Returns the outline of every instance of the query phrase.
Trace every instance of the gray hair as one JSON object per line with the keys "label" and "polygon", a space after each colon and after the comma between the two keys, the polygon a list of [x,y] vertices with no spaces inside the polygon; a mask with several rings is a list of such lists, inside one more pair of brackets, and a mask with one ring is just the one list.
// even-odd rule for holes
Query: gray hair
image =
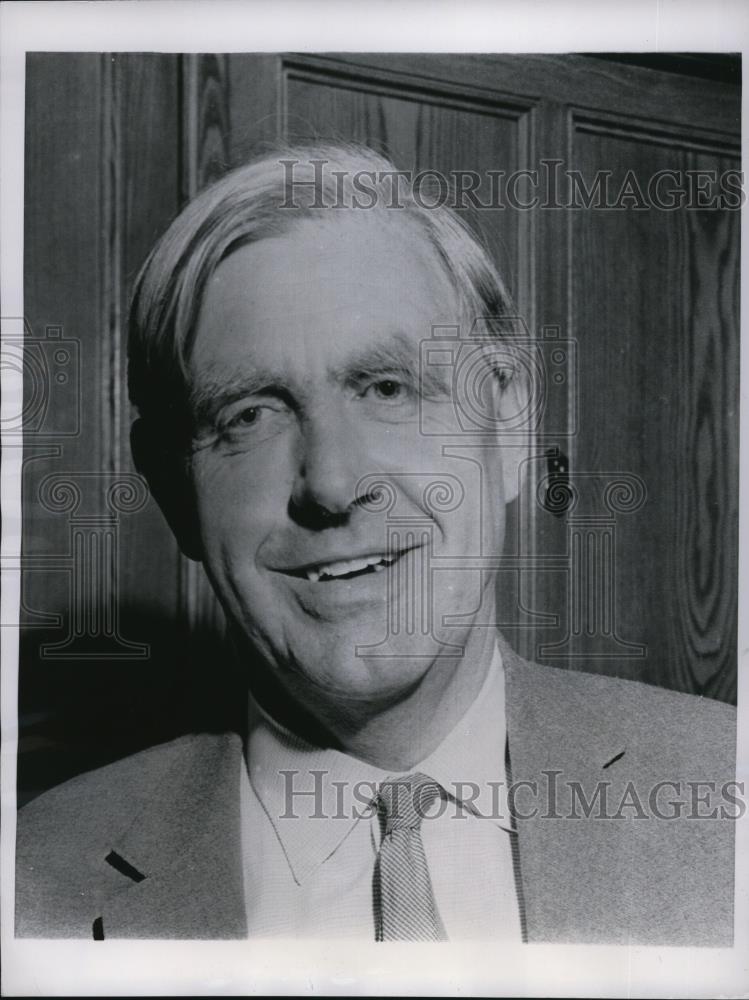
{"label": "gray hair", "polygon": [[[204,290],[216,267],[237,248],[287,232],[303,218],[336,218],[335,204],[386,211],[404,221],[432,248],[456,294],[464,317],[472,322],[480,319],[498,321],[512,314],[511,298],[485,247],[454,211],[437,200],[434,207],[426,205],[423,187],[416,195],[408,174],[399,176],[398,201],[394,203],[392,181],[397,172],[391,161],[367,147],[340,143],[290,147],[265,155],[229,173],[190,202],[156,243],[136,278],[131,305],[128,354],[130,398],[142,416],[179,429],[188,415],[189,387],[188,365]],[[290,163],[295,175],[293,201],[289,200]],[[362,205],[361,178],[367,176],[366,205]]]}

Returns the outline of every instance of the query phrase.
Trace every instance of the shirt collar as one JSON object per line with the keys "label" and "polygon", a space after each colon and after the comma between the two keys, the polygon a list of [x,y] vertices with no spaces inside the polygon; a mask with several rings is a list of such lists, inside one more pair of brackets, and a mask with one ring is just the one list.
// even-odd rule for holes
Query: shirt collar
{"label": "shirt collar", "polygon": [[506,738],[504,674],[501,652],[496,644],[492,661],[483,684],[476,698],[463,716],[433,752],[406,773],[421,772],[438,782],[453,801],[463,804],[467,811],[479,816],[488,816],[500,825],[508,827],[504,785],[498,787],[499,782],[504,783]]}
{"label": "shirt collar", "polygon": [[377,786],[386,779],[420,771],[437,781],[455,802],[465,803],[465,810],[489,817],[504,826],[504,797],[498,799],[497,782],[504,780],[505,729],[504,674],[500,650],[496,645],[492,661],[478,696],[444,740],[429,756],[404,772],[387,771],[332,748],[317,747],[300,738],[276,722],[251,697],[247,743],[247,759],[250,782],[279,839],[295,880],[299,884],[338,849],[361,819],[373,816]]}

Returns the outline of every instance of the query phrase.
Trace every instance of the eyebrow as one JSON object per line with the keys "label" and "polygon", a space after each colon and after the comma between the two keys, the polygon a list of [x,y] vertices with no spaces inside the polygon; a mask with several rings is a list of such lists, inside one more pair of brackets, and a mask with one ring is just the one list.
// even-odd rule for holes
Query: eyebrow
{"label": "eyebrow", "polygon": [[412,378],[415,383],[419,382],[421,390],[426,393],[448,390],[450,383],[441,370],[426,368],[421,364],[419,344],[414,342],[401,333],[395,333],[386,341],[373,345],[354,355],[341,367],[332,371],[334,378],[344,384],[352,384],[370,377],[391,373],[399,373]]}
{"label": "eyebrow", "polygon": [[275,391],[282,393],[288,392],[286,376],[282,372],[264,368],[239,369],[229,373],[217,366],[211,366],[208,372],[201,375],[199,382],[192,381],[189,391],[189,405],[195,421],[199,424],[211,421],[222,408],[245,397]]}
{"label": "eyebrow", "polygon": [[[397,331],[388,339],[351,355],[344,363],[328,370],[328,377],[342,385],[354,386],[372,378],[392,373],[411,378],[426,396],[443,394],[450,391],[450,378],[443,368],[426,367],[420,364],[419,344]],[[304,381],[289,377],[288,370],[248,365],[244,364],[241,369],[230,372],[214,365],[190,387],[189,400],[192,413],[198,423],[210,422],[222,408],[247,396],[273,394],[292,400],[300,394],[299,390]]]}

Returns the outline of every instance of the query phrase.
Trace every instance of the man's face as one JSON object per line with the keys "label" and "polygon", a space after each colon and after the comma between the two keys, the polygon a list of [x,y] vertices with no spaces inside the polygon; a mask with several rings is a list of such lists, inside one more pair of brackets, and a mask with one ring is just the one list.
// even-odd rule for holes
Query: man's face
{"label": "man's face", "polygon": [[[203,562],[224,607],[290,691],[360,701],[397,699],[430,669],[438,651],[465,646],[473,617],[487,596],[481,614],[490,623],[493,575],[465,568],[449,558],[500,552],[504,528],[504,488],[499,447],[468,448],[463,455],[443,455],[444,431],[453,426],[454,398],[449,369],[425,381],[419,378],[420,343],[429,339],[433,324],[459,323],[455,295],[428,248],[405,228],[373,214],[351,212],[324,223],[304,219],[285,234],[236,250],[218,267],[206,288],[190,363],[197,421],[192,470]],[[455,491],[453,501],[432,489],[441,481]],[[390,504],[377,483],[391,486]],[[447,614],[458,617],[451,628],[442,623]]]}

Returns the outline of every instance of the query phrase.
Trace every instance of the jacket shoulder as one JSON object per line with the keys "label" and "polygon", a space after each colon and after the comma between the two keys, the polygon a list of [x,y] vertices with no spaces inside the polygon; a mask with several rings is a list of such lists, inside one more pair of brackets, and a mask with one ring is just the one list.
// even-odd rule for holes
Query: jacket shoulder
{"label": "jacket shoulder", "polygon": [[635,681],[534,664],[508,653],[506,661],[508,733],[513,780],[524,780],[538,790],[538,813],[518,825],[520,867],[529,939],[534,941],[725,946],[732,944],[734,829],[739,800],[734,796],[736,711],[730,706],[710,699],[670,691]]}
{"label": "jacket shoulder", "polygon": [[[89,914],[100,898],[97,886],[104,892],[117,884],[117,872],[102,863],[117,838],[134,823],[158,783],[168,779],[170,771],[178,767],[197,737],[185,736],[142,751],[71,779],[30,801],[18,813],[16,839],[16,936],[46,936],[46,927],[55,927],[54,936],[60,936],[57,900],[65,899],[66,917],[64,924],[67,936],[91,935]],[[71,900],[75,900],[78,907],[71,907]]]}
{"label": "jacket shoulder", "polygon": [[713,771],[722,775],[732,774],[735,768],[736,726],[736,707],[713,699],[666,689],[638,681],[529,662],[513,654],[507,663],[509,682],[514,690],[515,714],[523,727],[542,718],[548,723],[558,722],[560,730],[569,734],[570,742],[582,732],[616,743],[638,747],[643,759],[658,760],[661,765],[670,760],[683,766],[695,767],[700,774]]}

